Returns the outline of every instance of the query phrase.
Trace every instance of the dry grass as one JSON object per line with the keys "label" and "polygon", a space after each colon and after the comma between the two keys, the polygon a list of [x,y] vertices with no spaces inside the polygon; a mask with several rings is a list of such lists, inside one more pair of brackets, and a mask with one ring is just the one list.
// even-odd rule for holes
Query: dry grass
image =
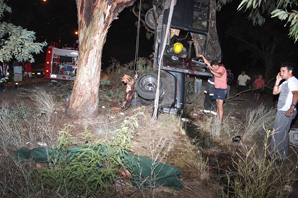
{"label": "dry grass", "polygon": [[45,114],[48,116],[52,115],[52,114],[58,110],[62,110],[62,107],[54,100],[54,96],[48,92],[47,93],[44,89],[37,87],[36,88],[28,90],[24,89],[22,95],[27,97],[33,101],[35,105],[35,107],[41,114]]}
{"label": "dry grass", "polygon": [[269,109],[268,111],[264,105],[260,105],[260,106],[254,109],[250,109],[247,111],[245,124],[244,122],[245,127],[243,135],[243,139],[248,140],[254,141],[258,141],[258,144],[262,144],[264,142],[264,138],[266,138],[266,134],[263,128],[268,129],[272,129],[275,117],[275,113],[276,114],[274,109]]}
{"label": "dry grass", "polygon": [[[17,162],[12,160],[12,156],[13,152],[22,147],[31,148],[42,146],[52,147],[55,143],[56,139],[56,134],[54,130],[54,123],[49,122],[47,117],[41,116],[29,108],[26,104],[22,103],[14,104],[16,103],[11,103],[7,102],[2,102],[0,109],[0,155],[1,153],[0,162],[1,171],[0,186],[0,197],[40,197],[44,196],[46,192],[42,189],[38,188],[32,183],[31,178],[32,175],[35,170],[35,165],[32,161],[24,162]],[[51,121],[56,121],[53,116]]]}
{"label": "dry grass", "polygon": [[281,198],[284,197],[288,197],[290,192],[288,191],[287,187],[291,187],[298,179],[296,169],[298,162],[296,161],[291,162],[291,161],[286,162],[277,164],[274,160],[269,160],[267,157],[269,150],[268,140],[270,135],[270,131],[265,131],[266,135],[265,142],[261,150],[256,147],[256,145],[252,146],[243,146],[241,151],[237,153],[237,155],[233,161],[233,165],[236,170],[234,174],[227,174],[228,181],[228,185],[224,194],[224,197],[260,197],[264,198],[277,197]]}

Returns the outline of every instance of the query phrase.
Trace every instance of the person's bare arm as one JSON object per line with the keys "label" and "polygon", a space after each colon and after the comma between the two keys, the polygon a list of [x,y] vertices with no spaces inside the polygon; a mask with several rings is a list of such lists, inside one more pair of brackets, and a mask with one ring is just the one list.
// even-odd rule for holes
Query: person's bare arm
{"label": "person's bare arm", "polygon": [[280,72],[279,72],[276,77],[276,81],[273,89],[273,95],[276,95],[280,93],[280,85],[279,87],[280,82],[282,79],[281,74],[280,76]]}
{"label": "person's bare arm", "polygon": [[224,73],[221,71],[218,72],[213,70],[211,66],[208,66],[208,67],[213,75],[216,77],[220,78]]}
{"label": "person's bare arm", "polygon": [[209,62],[205,56],[201,54],[199,54],[196,56],[203,58],[203,61],[208,65],[206,66],[211,66],[210,62]]}
{"label": "person's bare arm", "polygon": [[298,91],[292,91],[293,95],[292,104],[290,108],[288,108],[290,109],[286,111],[285,115],[289,117],[289,116],[293,116],[295,107],[297,105],[298,99]]}

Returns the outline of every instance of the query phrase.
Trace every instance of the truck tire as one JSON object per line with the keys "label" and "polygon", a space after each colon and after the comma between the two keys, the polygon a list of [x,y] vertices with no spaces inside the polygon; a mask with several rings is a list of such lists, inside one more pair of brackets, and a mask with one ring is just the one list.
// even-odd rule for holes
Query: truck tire
{"label": "truck tire", "polygon": [[147,26],[151,29],[155,30],[156,25],[156,21],[154,16],[154,12],[153,8],[152,8],[148,10],[145,16],[145,22]]}
{"label": "truck tire", "polygon": [[154,101],[155,100],[149,100],[139,97],[140,99],[141,104],[145,106],[148,106],[153,105]]}
{"label": "truck tire", "polygon": [[[155,74],[145,74],[138,79],[136,83],[136,90],[140,97],[141,97],[147,100],[153,100],[155,97],[156,92],[157,88],[157,82],[158,76]],[[163,85],[161,80],[160,82],[160,95],[162,95],[163,91]]]}

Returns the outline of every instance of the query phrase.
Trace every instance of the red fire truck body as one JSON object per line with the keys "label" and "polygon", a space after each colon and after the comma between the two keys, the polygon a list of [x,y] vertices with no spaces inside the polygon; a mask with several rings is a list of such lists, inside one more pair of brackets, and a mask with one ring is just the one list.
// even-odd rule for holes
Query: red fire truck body
{"label": "red fire truck body", "polygon": [[58,80],[62,80],[71,81],[75,80],[77,66],[78,60],[78,53],[80,53],[76,50],[68,49],[61,49],[54,46],[56,45],[50,45],[47,50],[46,60],[45,64],[44,77],[45,79]]}

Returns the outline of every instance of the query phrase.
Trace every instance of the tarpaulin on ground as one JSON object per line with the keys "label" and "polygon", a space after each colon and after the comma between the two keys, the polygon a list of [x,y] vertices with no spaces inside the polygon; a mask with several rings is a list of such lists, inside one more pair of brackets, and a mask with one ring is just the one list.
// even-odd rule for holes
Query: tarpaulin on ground
{"label": "tarpaulin on ground", "polygon": [[[125,168],[131,173],[132,177],[130,178],[132,183],[137,186],[144,185],[150,185],[154,184],[168,186],[180,191],[183,187],[178,176],[183,174],[180,169],[167,164],[152,160],[148,158],[131,154],[125,151],[119,152],[119,156]],[[81,146],[68,148],[66,151],[62,151],[55,149],[51,148],[47,148],[41,147],[32,149],[22,148],[18,150],[14,153],[14,160],[23,160],[33,158],[35,162],[42,163],[47,163],[57,159],[56,158],[65,159],[66,156],[69,160],[73,158],[78,154],[84,154],[88,155],[88,150],[92,149],[101,152],[107,152],[109,151],[108,147],[100,145],[93,145],[91,146]]]}

